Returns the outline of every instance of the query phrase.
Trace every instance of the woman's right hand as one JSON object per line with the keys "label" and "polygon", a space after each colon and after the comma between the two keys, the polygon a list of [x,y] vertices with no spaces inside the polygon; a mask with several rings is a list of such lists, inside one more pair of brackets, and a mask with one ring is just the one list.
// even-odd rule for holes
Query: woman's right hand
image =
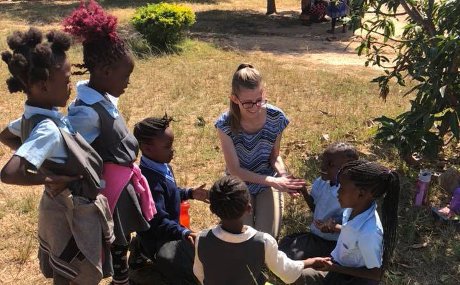
{"label": "woman's right hand", "polygon": [[270,186],[282,192],[295,193],[293,192],[297,193],[300,189],[306,185],[306,182],[302,179],[296,178],[292,176],[285,176],[283,177],[270,177]]}

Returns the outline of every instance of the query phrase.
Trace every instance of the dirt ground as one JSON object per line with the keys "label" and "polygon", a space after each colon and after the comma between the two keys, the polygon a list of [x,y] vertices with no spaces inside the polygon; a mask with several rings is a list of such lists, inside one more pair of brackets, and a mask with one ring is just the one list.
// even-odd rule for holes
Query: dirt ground
{"label": "dirt ground", "polygon": [[330,28],[330,22],[314,23],[309,26],[302,25],[299,19],[299,11],[291,10],[268,16],[253,10],[233,11],[217,10],[197,11],[197,22],[192,29],[191,33],[192,37],[211,42],[222,48],[230,50],[237,50],[241,52],[249,52],[267,55],[276,56],[277,60],[284,59],[307,63],[308,62],[331,65],[347,65],[364,66],[365,58],[357,55],[354,49],[358,45],[352,32],[342,33],[341,27],[336,28],[336,34],[332,35],[325,32]]}

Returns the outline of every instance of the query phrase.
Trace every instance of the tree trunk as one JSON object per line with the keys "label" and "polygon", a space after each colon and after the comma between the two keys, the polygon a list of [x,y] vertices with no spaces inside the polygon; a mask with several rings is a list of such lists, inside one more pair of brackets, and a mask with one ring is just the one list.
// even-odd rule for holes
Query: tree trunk
{"label": "tree trunk", "polygon": [[277,12],[276,9],[276,5],[275,0],[267,0],[267,13],[265,14],[269,15],[273,14]]}

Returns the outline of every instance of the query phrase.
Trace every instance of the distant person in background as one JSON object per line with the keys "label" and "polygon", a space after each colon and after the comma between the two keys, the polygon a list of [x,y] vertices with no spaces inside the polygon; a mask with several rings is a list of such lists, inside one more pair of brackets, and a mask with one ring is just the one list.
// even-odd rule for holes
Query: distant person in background
{"label": "distant person in background", "polygon": [[[329,33],[334,34],[335,32],[335,27],[338,19],[342,18],[348,15],[349,11],[348,0],[331,0],[328,5],[327,8],[327,15],[332,19],[331,22],[331,29],[326,31]],[[342,22],[342,33],[346,32],[346,21]]]}
{"label": "distant person in background", "polygon": [[327,21],[325,17],[326,15],[326,9],[328,5],[327,1],[321,0],[302,0],[301,3],[301,9],[302,11],[300,17],[299,17],[303,25],[311,25],[311,23],[316,23],[323,22]]}
{"label": "distant person in background", "polygon": [[238,177],[247,183],[251,197],[253,211],[245,216],[244,224],[254,227],[260,231],[268,233],[274,237],[278,237],[283,211],[283,196],[281,192],[296,192],[305,185],[304,180],[293,178],[288,171],[280,155],[280,147],[282,134],[289,122],[282,110],[267,103],[266,94],[264,90],[261,73],[250,64],[240,64],[234,74],[232,80],[232,90],[229,97],[230,105],[229,110],[221,115],[215,122],[225,160],[227,173]]}

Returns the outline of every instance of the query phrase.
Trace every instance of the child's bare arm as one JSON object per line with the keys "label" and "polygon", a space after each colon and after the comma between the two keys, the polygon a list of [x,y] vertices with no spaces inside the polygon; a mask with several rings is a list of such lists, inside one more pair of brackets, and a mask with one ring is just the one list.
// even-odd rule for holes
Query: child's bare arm
{"label": "child's bare arm", "polygon": [[33,171],[34,167],[33,165],[23,158],[15,155],[12,156],[12,157],[3,168],[0,175],[2,182],[7,184],[24,185],[38,185],[47,184],[51,185],[51,191],[56,192],[55,194],[62,190],[66,187],[67,183],[76,180],[83,178],[80,176],[73,176],[55,175],[51,173],[45,173],[42,171]]}
{"label": "child's bare arm", "polygon": [[316,211],[315,210],[315,204],[313,198],[308,191],[307,187],[305,186],[298,191],[302,194],[302,195],[307,204],[311,211],[312,212]]}
{"label": "child's bare arm", "polygon": [[19,137],[10,132],[10,131],[7,126],[0,134],[0,142],[5,145],[14,150],[16,150],[21,145],[21,141]]}

